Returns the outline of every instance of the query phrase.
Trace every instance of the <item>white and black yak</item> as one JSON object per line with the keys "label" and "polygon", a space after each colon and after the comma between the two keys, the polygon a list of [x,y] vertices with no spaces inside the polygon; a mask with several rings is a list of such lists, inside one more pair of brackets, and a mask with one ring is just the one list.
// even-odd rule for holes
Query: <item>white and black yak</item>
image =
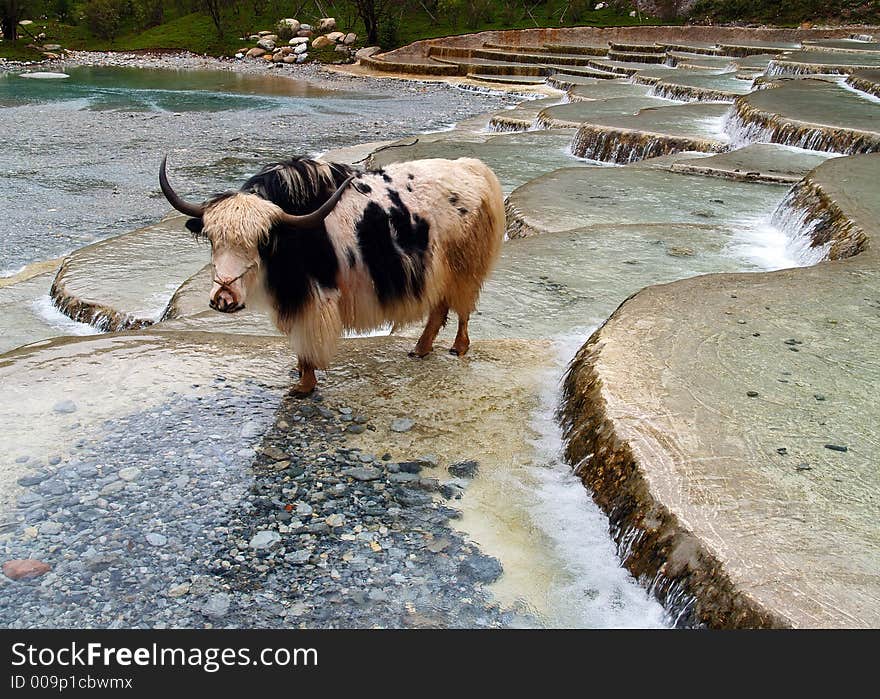
{"label": "white and black yak", "polygon": [[211,241],[214,282],[210,294],[210,307],[229,313],[242,309],[248,299],[265,301],[279,330],[288,335],[299,362],[300,380],[293,392],[303,396],[316,386],[315,368],[328,368],[343,330],[366,331],[390,324],[401,325],[429,318],[411,356],[427,356],[451,308],[458,315],[458,330],[450,352],[463,356],[469,348],[468,323],[483,284],[499,253],[506,225],[502,190],[494,173],[479,160],[463,158],[455,160],[432,159],[398,163],[382,169],[359,172],[345,165],[298,158],[265,166],[236,192],[221,194],[201,204],[186,203],[169,185],[163,158],[159,179],[163,193],[174,208],[192,217],[186,227]]}

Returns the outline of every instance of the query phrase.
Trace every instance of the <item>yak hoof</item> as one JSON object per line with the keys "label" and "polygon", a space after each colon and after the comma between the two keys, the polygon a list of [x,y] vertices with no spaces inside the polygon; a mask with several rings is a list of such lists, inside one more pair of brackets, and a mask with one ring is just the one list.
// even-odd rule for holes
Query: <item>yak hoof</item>
{"label": "yak hoof", "polygon": [[313,393],[315,389],[314,387],[309,388],[298,385],[289,390],[289,395],[294,398],[303,398],[307,397]]}
{"label": "yak hoof", "polygon": [[430,351],[422,353],[420,353],[414,350],[408,352],[408,356],[413,358],[417,358],[421,359],[424,358],[430,354]]}

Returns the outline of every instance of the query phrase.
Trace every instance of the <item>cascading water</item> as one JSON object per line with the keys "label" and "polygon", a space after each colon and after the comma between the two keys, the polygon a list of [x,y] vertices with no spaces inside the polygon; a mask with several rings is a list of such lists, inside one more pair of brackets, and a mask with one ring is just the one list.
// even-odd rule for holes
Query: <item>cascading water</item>
{"label": "cascading water", "polygon": [[[565,364],[592,332],[573,332],[554,344],[555,364],[544,380],[539,406],[532,415],[531,425],[538,437],[534,442],[536,458],[531,470],[536,486],[532,492],[533,503],[528,512],[536,529],[546,536],[555,552],[566,565],[550,584],[548,615],[562,614],[565,623],[594,628],[652,628],[677,625],[680,609],[664,611],[653,592],[640,585],[621,565],[626,548],[608,538],[609,525],[608,518],[591,499],[589,493],[564,461],[561,429],[555,417],[559,395],[559,387]],[[559,625],[560,619],[547,619],[552,623]]]}
{"label": "cascading water", "polygon": [[810,209],[799,205],[798,187],[793,187],[771,215],[769,222],[786,236],[786,250],[792,258],[802,265],[811,265],[828,260],[829,253],[831,246],[831,241],[821,244],[816,244],[818,230],[826,223]]}
{"label": "cascading water", "polygon": [[604,162],[620,164],[627,164],[654,157],[685,151],[713,152],[719,150],[705,141],[636,131],[598,127],[584,124],[577,132],[572,142],[572,153],[577,157]]}
{"label": "cascading water", "polygon": [[847,154],[867,153],[876,151],[880,146],[880,140],[870,134],[843,128],[833,128],[785,119],[776,114],[762,111],[751,106],[746,100],[737,99],[725,118],[723,129],[729,135],[731,148],[735,149],[743,147],[751,143],[777,143],[810,150]]}

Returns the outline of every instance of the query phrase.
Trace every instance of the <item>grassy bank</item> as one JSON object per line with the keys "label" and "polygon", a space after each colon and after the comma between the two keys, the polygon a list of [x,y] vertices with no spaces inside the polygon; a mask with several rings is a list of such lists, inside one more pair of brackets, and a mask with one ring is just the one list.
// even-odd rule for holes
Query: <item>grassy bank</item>
{"label": "grassy bank", "polygon": [[[121,51],[156,49],[184,49],[216,56],[228,56],[254,45],[252,41],[241,41],[240,37],[262,30],[271,30],[278,19],[290,16],[312,24],[322,16],[315,3],[308,3],[303,11],[295,13],[298,3],[275,1],[245,5],[237,3],[223,11],[221,18],[221,35],[207,12],[178,12],[175,0],[168,0],[161,24],[145,29],[137,28],[133,19],[122,21],[111,39],[94,36],[84,21],[60,23],[57,19],[35,20],[27,29],[34,35],[43,32],[47,38],[39,42],[25,34],[16,42],[0,42],[0,57],[16,60],[38,60],[43,56],[27,45],[36,43],[55,43],[72,50]],[[594,1],[547,0],[527,11],[531,4],[513,6],[500,2],[485,2],[486,10],[479,19],[469,20],[463,4],[452,1],[445,5],[440,3],[430,12],[431,3],[414,2],[398,13],[392,13],[380,27],[380,44],[385,48],[392,48],[421,39],[487,30],[571,26],[619,26],[658,22],[649,16],[630,17],[628,11],[618,11],[608,8],[593,11]],[[332,3],[320,2],[327,15],[336,17],[340,29],[355,31],[359,37],[358,45],[364,45],[366,39],[363,25],[348,2]]]}
{"label": "grassy bank", "polygon": [[[278,19],[291,16],[311,24],[322,16],[336,16],[339,29],[358,33],[361,46],[366,42],[365,31],[351,0],[221,0],[220,31],[206,11],[192,11],[206,6],[205,0],[85,0],[71,3],[67,21],[60,22],[49,9],[62,0],[32,0],[45,3],[46,19],[40,19],[35,9],[33,22],[16,42],[0,41],[0,57],[16,60],[39,60],[43,55],[30,44],[55,43],[72,50],[123,51],[156,49],[185,50],[216,56],[228,56],[254,45],[239,38],[263,30],[272,30]],[[719,23],[756,23],[795,26],[803,22],[830,23],[880,23],[880,3],[872,0],[699,0],[684,17],[666,21],[644,14],[629,16],[635,2],[612,0],[611,6],[595,11],[596,0],[403,0],[386,13],[379,27],[379,42],[386,50],[421,39],[488,30],[575,26],[625,26],[643,24],[683,23],[686,19]],[[98,1],[122,8],[100,28],[87,18],[88,5]],[[338,58],[331,51],[316,57],[331,60]],[[144,13],[147,6],[156,8],[147,20]],[[38,42],[32,37],[44,32],[47,38]],[[666,0],[666,5],[675,5],[675,0]]]}

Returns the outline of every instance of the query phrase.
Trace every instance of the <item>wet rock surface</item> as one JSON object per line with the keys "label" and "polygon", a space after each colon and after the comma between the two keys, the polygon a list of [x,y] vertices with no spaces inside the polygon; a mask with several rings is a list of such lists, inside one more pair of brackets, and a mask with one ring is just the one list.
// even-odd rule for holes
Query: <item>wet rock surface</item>
{"label": "wet rock surface", "polygon": [[[0,182],[9,195],[0,258],[0,272],[18,269],[24,264],[66,253],[85,244],[153,223],[169,209],[157,188],[157,168],[163,152],[178,169],[174,174],[174,186],[198,199],[238,186],[265,163],[295,155],[307,155],[360,141],[402,137],[419,131],[437,129],[512,101],[501,95],[467,93],[444,84],[388,83],[369,78],[336,75],[315,66],[277,68],[188,56],[151,57],[102,54],[74,54],[70,61],[56,66],[72,75],[65,81],[26,81],[0,66],[1,141],[18,144],[14,153],[0,154]],[[169,69],[178,88],[195,81],[200,91],[162,90]],[[45,173],[52,171],[53,187],[44,187]],[[103,89],[91,93],[81,87],[94,83]],[[27,123],[28,139],[21,139],[21,123]],[[45,86],[47,82],[64,82],[64,88]]]}
{"label": "wet rock surface", "polygon": [[25,487],[11,521],[3,524],[0,625],[12,628],[77,627],[144,628],[221,626],[226,627],[496,627],[514,624],[514,615],[502,612],[482,586],[501,577],[502,566],[449,526],[459,513],[445,504],[435,464],[421,472],[424,461],[396,462],[348,446],[343,410],[315,399],[285,399],[274,417],[275,394],[253,381],[231,386],[219,378],[212,394],[166,403],[123,419],[106,421],[101,438],[83,440],[81,448],[51,468],[18,482]]}
{"label": "wet rock surface", "polygon": [[625,302],[580,350],[565,381],[563,404],[568,456],[610,517],[625,564],[672,606],[691,593],[697,618],[710,626],[873,627],[879,622],[880,598],[876,563],[880,546],[876,525],[878,477],[874,434],[879,415],[875,389],[880,368],[871,338],[878,333],[876,251],[870,243],[877,231],[878,201],[871,193],[880,170],[880,154],[829,159],[795,187],[792,211],[803,210],[802,235],[844,250],[834,262],[756,275],[708,275],[644,289]]}

